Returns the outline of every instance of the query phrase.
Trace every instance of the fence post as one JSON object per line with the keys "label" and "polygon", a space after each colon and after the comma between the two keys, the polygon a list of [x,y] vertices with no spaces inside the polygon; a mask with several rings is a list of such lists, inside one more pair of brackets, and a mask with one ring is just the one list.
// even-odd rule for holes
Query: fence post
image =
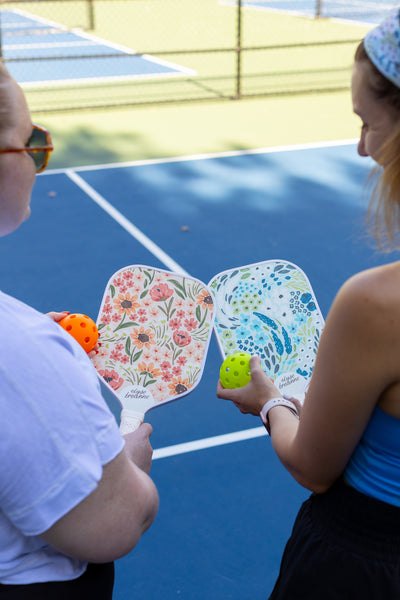
{"label": "fence post", "polygon": [[237,18],[237,29],[236,52],[237,57],[236,78],[236,88],[235,99],[241,99],[241,76],[242,78],[241,69],[241,55],[242,51],[241,42],[241,37],[242,15],[242,0],[237,0],[238,5]]}
{"label": "fence post", "polygon": [[316,3],[316,18],[320,18],[321,17],[322,9],[322,0],[317,0]]}
{"label": "fence post", "polygon": [[89,26],[89,30],[93,30],[95,28],[94,19],[94,0],[87,0],[88,4],[88,10]]}

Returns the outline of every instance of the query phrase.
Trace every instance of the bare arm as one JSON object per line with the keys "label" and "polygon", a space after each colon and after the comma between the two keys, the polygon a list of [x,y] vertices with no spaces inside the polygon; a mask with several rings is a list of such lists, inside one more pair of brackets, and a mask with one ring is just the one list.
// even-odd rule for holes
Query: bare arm
{"label": "bare arm", "polygon": [[90,495],[41,535],[44,541],[66,555],[88,562],[106,562],[117,559],[131,551],[154,520],[158,507],[158,493],[152,481],[143,469],[149,472],[151,461],[151,447],[148,439],[152,428],[148,425],[143,425],[138,431],[126,437],[126,444],[122,452],[103,468],[103,474],[98,486]]}
{"label": "bare arm", "polygon": [[[389,269],[367,271],[349,281],[340,291],[331,309],[321,339],[313,375],[299,421],[286,408],[276,407],[270,410],[271,440],[279,459],[300,484],[316,492],[325,491],[341,475],[371,416],[384,391],[399,380],[399,369],[396,358],[400,351],[400,330],[394,323],[398,322],[400,316],[397,304],[399,281],[393,283],[393,272]],[[219,396],[233,401],[242,411],[257,414],[268,399],[281,395],[275,387],[261,371],[258,359],[252,358],[252,382],[241,390],[222,390],[219,386],[217,392]]]}

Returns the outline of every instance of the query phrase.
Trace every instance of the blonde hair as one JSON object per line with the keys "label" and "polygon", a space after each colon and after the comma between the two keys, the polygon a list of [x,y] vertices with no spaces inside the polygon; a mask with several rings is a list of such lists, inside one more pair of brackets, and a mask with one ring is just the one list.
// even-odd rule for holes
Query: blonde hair
{"label": "blonde hair", "polygon": [[369,72],[369,78],[368,82],[369,90],[376,99],[385,103],[388,109],[399,116],[399,123],[389,138],[379,150],[378,156],[380,165],[385,165],[384,168],[378,165],[371,172],[368,182],[372,188],[370,201],[367,216],[367,223],[380,249],[389,252],[400,247],[399,231],[400,227],[400,89],[385,77],[379,71],[370,60],[365,50],[364,43],[360,42],[355,54],[355,62],[367,61]]}

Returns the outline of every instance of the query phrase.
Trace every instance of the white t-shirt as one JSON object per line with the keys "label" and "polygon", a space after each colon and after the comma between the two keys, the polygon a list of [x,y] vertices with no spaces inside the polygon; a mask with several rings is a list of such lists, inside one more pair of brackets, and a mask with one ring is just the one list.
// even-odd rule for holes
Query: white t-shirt
{"label": "white t-shirt", "polygon": [[95,489],[102,474],[102,466],[110,461],[122,450],[124,443],[115,420],[103,399],[94,367],[84,351],[73,338],[47,316],[0,292],[0,582],[6,584],[22,584],[45,581],[74,579],[84,572],[86,564],[62,555],[43,542],[39,536]]}

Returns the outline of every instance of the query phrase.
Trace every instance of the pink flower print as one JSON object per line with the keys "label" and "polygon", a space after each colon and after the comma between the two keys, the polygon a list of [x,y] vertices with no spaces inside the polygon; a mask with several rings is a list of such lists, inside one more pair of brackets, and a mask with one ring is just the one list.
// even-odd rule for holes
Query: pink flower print
{"label": "pink flower print", "polygon": [[179,329],[181,326],[181,320],[176,318],[170,320],[169,325],[172,330]]}
{"label": "pink flower print", "polygon": [[116,323],[120,321],[121,319],[120,315],[118,313],[114,313],[112,316],[112,321]]}
{"label": "pink flower print", "polygon": [[184,311],[182,310],[178,310],[176,313],[176,317],[180,319],[182,319],[186,316]]}
{"label": "pink flower print", "polygon": [[197,328],[197,322],[195,319],[191,318],[192,319],[187,319],[184,321],[184,325],[188,331],[191,331]]}
{"label": "pink flower print", "polygon": [[120,352],[115,348],[111,351],[110,356],[110,358],[113,360],[118,361],[120,360],[122,356]]}
{"label": "pink flower print", "polygon": [[175,366],[174,368],[173,366],[172,372],[174,376],[178,376],[181,375],[182,371],[181,367],[179,366]]}
{"label": "pink flower print", "polygon": [[164,348],[162,353],[163,359],[167,361],[171,361],[172,359],[172,353],[169,349],[165,348]]}
{"label": "pink flower print", "polygon": [[171,381],[172,377],[171,373],[168,371],[164,371],[162,377],[161,376],[162,381],[168,382]]}
{"label": "pink flower print", "polygon": [[149,310],[149,316],[154,319],[158,316],[159,312],[157,308],[153,305]]}
{"label": "pink flower print", "polygon": [[99,375],[103,378],[105,382],[109,384],[114,390],[118,390],[124,382],[124,379],[121,377],[119,375],[115,370],[105,369],[99,371]]}
{"label": "pink flower print", "polygon": [[161,283],[161,284],[154,286],[150,291],[150,295],[153,300],[158,302],[161,301],[166,300],[172,296],[174,292],[173,291],[167,284]]}
{"label": "pink flower print", "polygon": [[143,273],[140,271],[135,270],[134,275],[134,279],[139,282],[139,283],[143,281],[144,277]]}
{"label": "pink flower print", "polygon": [[189,360],[193,360],[194,354],[195,354],[195,350],[192,348],[188,348],[185,352],[187,357]]}
{"label": "pink flower print", "polygon": [[160,366],[162,370],[167,370],[171,367],[171,363],[167,361],[165,361],[161,363]]}
{"label": "pink flower print", "polygon": [[191,337],[188,333],[188,332],[182,330],[178,330],[174,332],[173,337],[174,342],[179,346],[186,346],[190,344],[191,342]]}
{"label": "pink flower print", "polygon": [[167,390],[165,385],[161,382],[159,381],[154,385],[155,391],[160,400],[160,401],[166,398],[168,394],[167,395]]}
{"label": "pink flower print", "polygon": [[133,278],[133,272],[128,270],[123,272],[123,277],[126,281],[130,282]]}
{"label": "pink flower print", "polygon": [[138,319],[140,323],[144,323],[148,320],[147,313],[145,309],[141,309],[139,310],[138,311],[139,319]]}
{"label": "pink flower print", "polygon": [[152,358],[159,364],[160,364],[161,356],[161,349],[157,346],[155,346],[152,351]]}
{"label": "pink flower print", "polygon": [[186,364],[187,360],[188,359],[184,356],[179,356],[177,360],[178,364],[182,366],[182,367]]}
{"label": "pink flower print", "polygon": [[106,313],[110,313],[112,310],[112,306],[108,302],[104,305],[103,310],[103,312]]}

